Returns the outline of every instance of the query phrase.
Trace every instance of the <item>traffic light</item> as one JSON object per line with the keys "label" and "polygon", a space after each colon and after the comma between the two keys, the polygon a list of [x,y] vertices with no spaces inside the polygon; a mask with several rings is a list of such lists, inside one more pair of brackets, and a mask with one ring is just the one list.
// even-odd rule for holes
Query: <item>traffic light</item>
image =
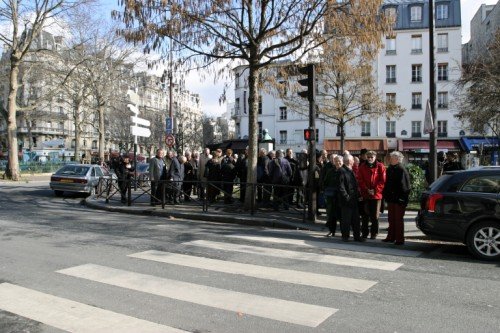
{"label": "traffic light", "polygon": [[310,102],[314,101],[316,89],[315,88],[315,80],[314,65],[310,64],[305,67],[299,67],[298,71],[301,74],[307,75],[307,78],[302,79],[298,80],[298,83],[303,86],[307,87],[307,90],[298,92],[298,95],[304,98],[308,98]]}
{"label": "traffic light", "polygon": [[311,141],[315,139],[314,129],[304,129],[304,140],[307,141]]}

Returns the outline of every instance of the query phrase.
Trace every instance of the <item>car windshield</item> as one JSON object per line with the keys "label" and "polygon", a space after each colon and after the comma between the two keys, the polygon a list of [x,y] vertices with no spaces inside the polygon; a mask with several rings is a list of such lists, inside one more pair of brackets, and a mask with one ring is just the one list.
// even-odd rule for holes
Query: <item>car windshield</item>
{"label": "car windshield", "polygon": [[66,165],[55,173],[57,175],[67,175],[67,176],[71,175],[82,176],[86,175],[90,167],[86,166],[70,165]]}

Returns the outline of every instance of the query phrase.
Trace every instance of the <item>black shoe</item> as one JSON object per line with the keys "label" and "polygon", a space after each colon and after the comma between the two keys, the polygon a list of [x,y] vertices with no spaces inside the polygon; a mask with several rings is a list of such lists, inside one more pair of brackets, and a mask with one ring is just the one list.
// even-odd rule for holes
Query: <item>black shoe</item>
{"label": "black shoe", "polygon": [[394,245],[404,245],[404,241],[402,242],[394,242]]}
{"label": "black shoe", "polygon": [[387,239],[383,239],[382,242],[386,242],[386,243],[390,242],[394,242],[394,240],[389,239],[385,238]]}
{"label": "black shoe", "polygon": [[377,235],[378,234],[371,234],[370,237],[370,239],[376,239]]}
{"label": "black shoe", "polygon": [[326,237],[333,237],[334,236],[332,232],[329,232],[329,233],[324,236]]}

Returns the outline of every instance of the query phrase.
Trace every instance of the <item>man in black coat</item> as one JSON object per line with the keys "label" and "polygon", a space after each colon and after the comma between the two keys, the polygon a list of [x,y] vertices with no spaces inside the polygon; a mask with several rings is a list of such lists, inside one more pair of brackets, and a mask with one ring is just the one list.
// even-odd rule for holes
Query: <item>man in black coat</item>
{"label": "man in black coat", "polygon": [[292,174],[292,170],[288,160],[284,158],[282,149],[281,150],[276,151],[276,158],[275,158],[268,164],[269,172],[269,176],[272,184],[278,185],[274,187],[273,200],[273,205],[275,210],[279,209],[281,202],[283,202],[285,210],[289,210],[289,203],[286,197],[286,188],[285,186],[289,185]]}
{"label": "man in black coat", "polygon": [[248,161],[248,146],[247,146],[244,153],[238,158],[236,165],[237,175],[240,181],[240,197],[239,201],[244,203],[246,194],[247,186],[246,181],[247,183]]}
{"label": "man in black coat", "polygon": [[345,164],[339,169],[339,186],[338,191],[339,201],[341,208],[341,220],[340,224],[343,241],[349,241],[350,228],[352,228],[354,240],[360,242],[364,241],[360,234],[360,220],[358,203],[359,199],[359,193],[358,184],[352,168],[354,163],[354,159],[352,155],[345,155],[343,159]]}

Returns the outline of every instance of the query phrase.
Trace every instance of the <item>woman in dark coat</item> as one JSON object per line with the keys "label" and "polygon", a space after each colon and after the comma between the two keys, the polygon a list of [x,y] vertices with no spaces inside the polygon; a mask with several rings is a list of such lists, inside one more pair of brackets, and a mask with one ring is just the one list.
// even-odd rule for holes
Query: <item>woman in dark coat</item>
{"label": "woman in dark coat", "polygon": [[387,242],[394,242],[395,245],[404,245],[404,216],[406,207],[408,203],[410,190],[410,177],[408,172],[402,164],[403,158],[402,152],[395,151],[390,154],[390,165],[386,171],[386,180],[383,192],[384,201],[387,203],[389,228],[387,237],[382,241]]}

